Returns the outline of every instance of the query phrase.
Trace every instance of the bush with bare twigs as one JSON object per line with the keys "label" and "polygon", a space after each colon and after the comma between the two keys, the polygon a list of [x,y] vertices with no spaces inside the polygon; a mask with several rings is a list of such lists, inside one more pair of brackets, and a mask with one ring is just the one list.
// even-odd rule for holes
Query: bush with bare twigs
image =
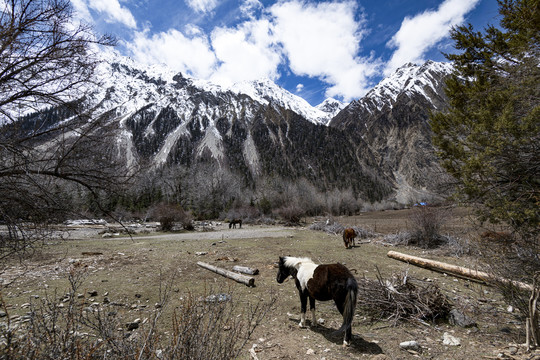
{"label": "bush with bare twigs", "polygon": [[449,215],[449,210],[444,208],[428,206],[419,206],[414,208],[409,218],[411,225],[411,230],[409,244],[412,245],[416,245],[423,248],[431,248],[439,246],[444,243],[445,238],[440,233],[441,229]]}
{"label": "bush with bare twigs", "polygon": [[289,204],[291,205],[286,205],[279,208],[273,212],[285,221],[287,225],[295,225],[300,223],[302,217],[305,216],[305,212],[297,205],[293,204]]}
{"label": "bush with bare twigs", "polygon": [[163,231],[172,231],[177,223],[184,229],[189,230],[193,230],[193,223],[192,225],[193,218],[191,214],[187,212],[180,206],[176,204],[170,204],[162,203],[153,207],[150,211],[150,216],[160,222],[162,232]]}
{"label": "bush with bare twigs", "polygon": [[[254,331],[276,300],[275,295],[270,295],[267,301],[261,299],[254,303],[246,303],[229,294],[222,299],[205,295],[197,296],[188,293],[179,307],[175,309],[172,319],[172,332],[160,318],[169,301],[169,297],[174,275],[162,287],[160,282],[160,301],[154,310],[148,310],[147,321],[127,322],[121,313],[122,306],[113,306],[113,304],[90,304],[88,299],[77,296],[85,278],[85,270],[80,266],[74,266],[69,275],[70,291],[62,297],[45,298],[31,305],[30,312],[19,321],[15,321],[8,315],[0,327],[0,359],[162,359],[214,359],[221,360],[237,358]],[[5,312],[7,313],[7,306],[2,304]]]}

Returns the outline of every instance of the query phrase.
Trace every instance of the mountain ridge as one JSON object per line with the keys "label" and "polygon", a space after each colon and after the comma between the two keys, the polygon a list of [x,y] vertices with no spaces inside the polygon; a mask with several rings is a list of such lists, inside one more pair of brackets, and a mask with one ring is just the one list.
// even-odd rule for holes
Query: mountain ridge
{"label": "mountain ridge", "polygon": [[319,191],[326,192],[335,189],[349,189],[357,196],[368,201],[390,200],[406,203],[437,193],[434,174],[441,171],[431,145],[428,117],[430,111],[443,109],[446,103],[443,86],[452,65],[430,62],[420,65],[407,64],[382,81],[362,98],[345,105],[334,99],[328,99],[314,108],[301,98],[281,88],[267,79],[241,83],[225,87],[177,73],[161,66],[139,67],[130,59],[112,58],[98,69],[103,82],[86,97],[85,106],[93,109],[96,116],[104,116],[117,126],[116,141],[119,155],[130,167],[147,164],[146,171],[155,172],[165,167],[189,172],[186,176],[196,178],[197,174],[230,179],[241,187],[256,189],[269,178],[277,177],[290,181],[305,181]]}

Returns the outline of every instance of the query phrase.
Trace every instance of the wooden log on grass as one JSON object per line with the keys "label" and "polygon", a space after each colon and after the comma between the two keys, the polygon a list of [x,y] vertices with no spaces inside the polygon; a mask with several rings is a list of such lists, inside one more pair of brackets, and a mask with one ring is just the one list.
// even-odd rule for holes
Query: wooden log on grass
{"label": "wooden log on grass", "polygon": [[240,274],[221,268],[202,262],[197,262],[197,265],[221,275],[239,282],[251,287],[254,287],[254,278]]}
{"label": "wooden log on grass", "polygon": [[530,285],[525,283],[506,279],[490,274],[484,272],[450,264],[423,258],[405,254],[394,251],[389,251],[387,254],[388,257],[431,270],[446,273],[453,276],[462,277],[472,280],[488,283],[493,282],[498,282],[515,286],[522,290],[532,291],[533,287]]}
{"label": "wooden log on grass", "polygon": [[259,270],[257,269],[253,269],[248,267],[242,266],[233,266],[232,270],[238,272],[250,275],[255,275],[259,274]]}

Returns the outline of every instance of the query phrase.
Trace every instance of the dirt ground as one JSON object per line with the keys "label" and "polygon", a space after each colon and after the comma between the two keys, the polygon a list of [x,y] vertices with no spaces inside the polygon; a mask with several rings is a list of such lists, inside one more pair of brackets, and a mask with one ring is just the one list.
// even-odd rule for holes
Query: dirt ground
{"label": "dirt ground", "polygon": [[[150,308],[159,300],[160,285],[165,277],[173,277],[172,307],[187,293],[197,294],[215,290],[221,292],[225,291],[241,301],[250,302],[277,296],[277,301],[247,344],[242,355],[243,359],[349,359],[540,359],[540,353],[525,353],[524,326],[515,310],[503,302],[493,289],[479,284],[408,265],[386,257],[387,251],[393,250],[463,266],[477,267],[476,260],[442,250],[432,252],[416,248],[383,246],[381,240],[385,235],[407,230],[410,226],[410,209],[370,213],[332,219],[344,225],[363,227],[378,235],[348,250],[344,247],[340,236],[309,229],[309,224],[325,218],[307,219],[304,226],[294,227],[244,224],[241,229],[228,229],[228,224],[216,223],[205,225],[204,230],[164,234],[155,232],[153,227],[139,229],[133,239],[115,233],[120,229],[107,229],[102,226],[72,228],[67,240],[51,240],[47,247],[25,261],[8,264],[0,274],[1,294],[11,316],[24,313],[28,302],[55,292],[61,294],[67,290],[67,273],[74,263],[83,263],[88,270],[84,289],[96,291],[93,301],[102,302],[105,295],[113,302],[131,304],[126,311],[126,316],[141,317],[141,309]],[[341,317],[332,302],[317,302],[317,318],[324,319],[323,323],[311,328],[298,328],[300,303],[293,280],[277,285],[275,263],[281,255],[310,257],[317,263],[341,262],[354,271],[357,277],[375,278],[379,272],[384,278],[407,270],[409,276],[437,284],[458,309],[476,321],[477,327],[463,328],[445,323],[407,322],[396,325],[383,321],[373,323],[363,314],[358,312],[353,323],[353,339],[350,347],[342,348],[342,337],[333,333],[341,324]],[[258,269],[260,274],[254,275],[255,287],[250,288],[196,266],[198,260],[230,270],[235,264]],[[459,238],[466,242],[472,241],[477,230],[465,209],[452,211],[442,232]],[[421,347],[415,351],[401,349],[400,343],[415,340]],[[461,345],[453,346],[442,344],[445,333],[459,339]]]}

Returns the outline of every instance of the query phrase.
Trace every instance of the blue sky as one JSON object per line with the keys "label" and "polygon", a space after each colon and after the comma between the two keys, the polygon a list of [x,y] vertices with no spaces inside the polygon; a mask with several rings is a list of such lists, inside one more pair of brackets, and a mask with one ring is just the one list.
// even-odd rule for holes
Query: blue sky
{"label": "blue sky", "polygon": [[329,96],[348,102],[361,97],[383,78],[405,63],[411,62],[420,64],[427,60],[445,61],[441,52],[453,52],[452,43],[448,36],[450,28],[455,25],[470,23],[479,31],[489,24],[498,24],[497,0],[378,0],[374,1],[242,0],[71,0],[78,17],[93,25],[96,32],[114,34],[120,42],[115,50],[137,61],[146,64],[162,63],[179,72],[225,85],[241,81],[268,78],[315,106]]}

